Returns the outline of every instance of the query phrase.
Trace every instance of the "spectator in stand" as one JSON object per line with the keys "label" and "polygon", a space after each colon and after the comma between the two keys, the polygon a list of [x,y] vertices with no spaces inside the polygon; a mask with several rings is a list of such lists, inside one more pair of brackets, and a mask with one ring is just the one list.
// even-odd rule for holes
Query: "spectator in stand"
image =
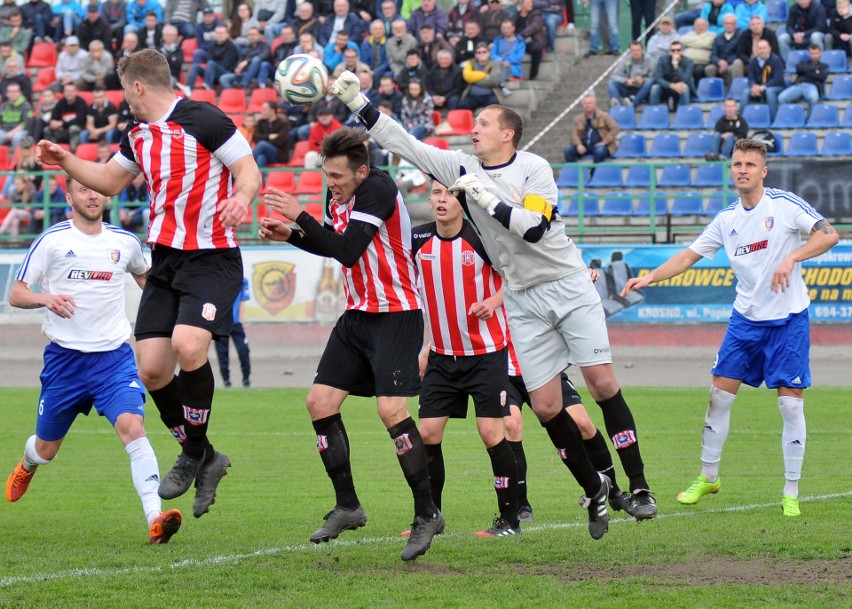
{"label": "spectator in stand", "polygon": [[249,112],[243,118],[242,125],[238,126],[237,130],[243,135],[254,149],[253,139],[257,124],[257,114]]}
{"label": "spectator in stand", "polygon": [[666,102],[674,111],[680,105],[689,105],[695,93],[693,82],[694,67],[692,61],[683,55],[683,46],[680,41],[672,43],[669,54],[664,56],[656,63],[654,82],[651,88],[650,97],[650,104],[655,105]]}
{"label": "spectator in stand", "polygon": [[445,39],[440,37],[436,37],[436,32],[432,24],[428,23],[424,23],[420,29],[420,50],[421,58],[427,70],[436,65],[437,53],[442,50],[446,50],[453,51],[453,46]]}
{"label": "spectator in stand", "polygon": [[360,50],[360,56],[362,60],[370,69],[374,75],[375,79],[374,83],[377,87],[380,78],[386,74],[392,74],[389,66],[386,49],[387,38],[385,34],[384,24],[379,20],[373,20],[369,27],[369,31],[370,35],[361,43]]}
{"label": "spectator in stand", "polygon": [[423,84],[420,80],[412,79],[408,84],[403,98],[400,119],[403,125],[410,135],[421,141],[433,133],[434,127],[432,116],[434,105],[430,95],[426,92]]}
{"label": "spectator in stand", "polygon": [[622,105],[627,106],[637,106],[647,103],[654,80],[654,67],[645,55],[643,46],[639,41],[632,41],[629,47],[629,55],[618,64],[607,84],[611,107]]}
{"label": "spectator in stand", "polygon": [[104,18],[111,27],[113,42],[109,49],[112,51],[116,51],[122,47],[123,41],[124,29],[127,24],[127,10],[125,0],[104,0],[101,4],[100,11]]}
{"label": "spectator in stand", "polygon": [[[14,176],[12,181],[13,187],[10,192],[9,201],[12,205],[0,225],[0,234],[7,234],[11,236],[19,236],[21,225],[31,226],[33,224],[34,204],[36,192],[32,184],[23,176]],[[35,232],[34,228],[29,232]]]}
{"label": "spectator in stand", "polygon": [[137,31],[139,38],[141,48],[149,48],[159,50],[162,45],[162,26],[158,20],[157,15],[152,11],[145,14],[144,27]]}
{"label": "spectator in stand", "polygon": [[165,0],[164,4],[163,21],[164,25],[169,25],[174,26],[177,30],[181,39],[192,38],[195,34],[195,25],[197,22],[198,13],[209,7],[207,0]]}
{"label": "spectator in stand", "polygon": [[299,36],[299,44],[293,52],[297,54],[304,54],[309,55],[323,61],[324,57],[324,49],[318,46],[315,37],[308,33],[304,33]]}
{"label": "spectator in stand", "polygon": [[13,150],[18,148],[23,140],[28,137],[33,114],[32,106],[23,95],[19,83],[9,83],[4,92],[3,100],[0,104],[0,145],[10,145]]}
{"label": "spectator in stand", "polygon": [[319,161],[319,155],[323,141],[327,135],[341,128],[342,124],[334,115],[332,111],[329,107],[323,107],[318,110],[315,123],[311,126],[308,138],[309,146],[309,150],[306,154],[305,159],[305,168],[313,168],[317,166]]}
{"label": "spectator in stand", "polygon": [[118,210],[120,224],[125,230],[136,233],[147,231],[150,209],[147,186],[144,172],[140,172],[120,194],[118,200],[121,205]]}
{"label": "spectator in stand", "polygon": [[679,40],[680,36],[673,28],[673,22],[670,17],[664,16],[660,21],[658,31],[652,36],[648,40],[646,47],[646,56],[651,63],[655,68],[660,58],[669,54],[669,50],[672,43]]}
{"label": "spectator in stand", "polygon": [[232,74],[225,75],[221,78],[222,88],[238,88],[247,89],[254,84],[260,88],[265,88],[273,72],[270,49],[259,28],[253,27],[248,30],[248,43],[239,49],[239,60]]}
{"label": "spectator in stand", "polygon": [[396,88],[394,77],[386,75],[380,78],[377,92],[374,96],[370,98],[371,103],[377,106],[384,102],[390,104],[391,112],[398,117],[401,110],[402,94]]}
{"label": "spectator in stand", "polygon": [[68,143],[73,153],[80,141],[80,134],[86,126],[88,108],[86,102],[77,95],[77,87],[72,81],[63,85],[63,98],[59,100],[53,110],[50,122],[44,131],[43,138],[56,143]]}
{"label": "spectator in stand", "polygon": [[24,73],[25,71],[25,60],[24,55],[18,53],[14,50],[9,42],[0,42],[0,75],[6,76],[5,64],[7,60],[11,58],[15,60],[19,68],[19,72]]}
{"label": "spectator in stand", "polygon": [[117,128],[120,134],[119,137],[119,141],[126,130],[128,126],[132,126],[136,121],[125,98],[118,106],[119,112],[119,118]]}
{"label": "spectator in stand", "polygon": [[390,69],[395,76],[406,67],[408,54],[411,50],[418,51],[419,44],[416,38],[408,32],[408,28],[406,22],[402,19],[398,19],[392,23],[392,36],[386,44],[386,52]]}
{"label": "spectator in stand", "polygon": [[236,46],[229,36],[227,26],[221,25],[216,27],[214,42],[209,49],[207,65],[204,71],[204,88],[212,90],[218,84],[220,84],[223,77],[234,72],[239,59],[239,54]]}
{"label": "spectator in stand", "polygon": [[642,22],[644,18],[644,27],[647,28],[652,24],[656,17],[656,0],[629,0],[631,11],[631,40],[638,40],[641,34],[644,31]]}
{"label": "spectator in stand", "polygon": [[117,67],[121,59],[141,50],[138,34],[134,32],[129,32],[124,35],[121,47],[115,58],[116,69],[107,79],[107,89],[113,90],[117,90],[122,88],[120,80],[117,73]]}
{"label": "spectator in stand", "polygon": [[825,85],[829,72],[829,66],[821,61],[822,51],[818,45],[813,44],[808,47],[809,59],[798,63],[796,67],[796,78],[795,83],[784,89],[778,96],[778,104],[784,104],[795,103],[803,100],[808,103],[808,118],[814,106],[825,94]]}
{"label": "spectator in stand", "polygon": [[367,72],[372,74],[368,65],[359,60],[359,52],[349,47],[344,50],[343,57],[343,61],[333,70],[332,75],[335,77],[339,76],[344,70],[348,70],[356,74]]}
{"label": "spectator in stand", "polygon": [[65,39],[64,49],[59,53],[56,66],[56,71],[57,79],[60,85],[77,82],[82,76],[84,65],[84,59],[88,56],[88,52],[81,49],[79,45],[79,39],[72,35]]}
{"label": "spectator in stand", "polygon": [[488,44],[483,42],[477,46],[474,58],[463,65],[462,73],[466,86],[462,94],[458,108],[474,110],[490,105],[500,103],[497,92],[501,88],[502,66],[500,62],[492,59]]}
{"label": "spectator in stand", "polygon": [[80,143],[105,141],[109,143],[118,143],[120,139],[117,127],[119,116],[118,108],[107,99],[104,88],[96,88],[93,92],[93,103],[87,108],[86,129],[80,133]]}
{"label": "spectator in stand", "polygon": [[106,49],[111,52],[113,48],[113,42],[112,29],[107,21],[103,17],[100,12],[97,4],[89,4],[86,9],[86,17],[81,22],[75,31],[80,43],[81,48],[89,49],[92,41],[96,40],[100,40]]}
{"label": "spectator in stand", "polygon": [[529,80],[536,80],[544,51],[547,46],[547,28],[542,14],[534,5],[533,0],[519,0],[517,13],[514,18],[514,26],[518,36],[525,43],[525,53],[529,54],[531,59],[529,76]]}
{"label": "spectator in stand", "polygon": [[724,106],[725,114],[718,119],[714,128],[713,152],[707,153],[705,159],[709,161],[718,161],[724,158],[731,158],[734,145],[738,140],[747,138],[749,127],[746,121],[739,113],[739,103],[734,99],[725,99]]}
{"label": "spectator in stand", "polygon": [[455,43],[455,51],[456,63],[460,65],[469,60],[473,59],[477,45],[482,42],[489,43],[481,34],[481,25],[479,21],[471,19],[464,25],[464,35]]}
{"label": "spectator in stand", "polygon": [[32,36],[31,32],[23,27],[23,13],[16,7],[9,15],[9,23],[0,28],[0,42],[8,42],[15,51],[20,54],[25,54],[29,48]]}
{"label": "spectator in stand", "polygon": [[822,50],[825,48],[825,36],[828,31],[826,10],[818,0],[798,0],[790,6],[786,27],[786,31],[777,36],[781,55],[785,62],[791,49],[805,49],[815,44]]}
{"label": "spectator in stand", "polygon": [[464,88],[464,83],[460,67],[454,62],[452,52],[447,50],[438,51],[437,63],[428,73],[426,87],[432,98],[435,109],[447,111],[457,108],[460,96]]}
{"label": "spectator in stand", "polygon": [[483,0],[480,8],[481,26],[481,36],[490,44],[500,33],[500,24],[506,19],[511,17],[508,12],[503,8],[500,0]]}
{"label": "spectator in stand", "polygon": [[[31,135],[21,139],[18,145],[18,157],[12,169],[16,174],[21,176],[33,185],[35,191],[40,189],[42,182],[42,174],[40,173],[43,169],[42,165],[36,161],[34,150],[35,141]],[[13,182],[7,179],[2,194],[2,199],[9,199],[11,191],[13,188]]]}
{"label": "spectator in stand", "polygon": [[90,91],[97,88],[105,88],[108,77],[113,73],[115,66],[112,56],[109,52],[105,50],[104,43],[100,40],[94,40],[90,42],[88,55],[82,61],[82,70],[80,76],[75,82],[79,91]]}
{"label": "spectator in stand", "polygon": [[285,25],[281,30],[275,47],[272,49],[273,55],[272,64],[275,69],[281,61],[295,52],[297,41],[294,29],[291,25]]}
{"label": "spectator in stand", "polygon": [[105,139],[100,139],[96,145],[96,162],[100,164],[106,164],[113,158],[113,152],[110,143]]}
{"label": "spectator in stand", "polygon": [[[523,80],[523,73],[521,62],[526,50],[525,42],[516,35],[515,27],[512,19],[507,19],[501,25],[501,35],[494,39],[491,49],[491,55],[492,59],[500,62],[503,68],[501,82],[502,86],[509,80]],[[503,87],[502,91],[507,97],[510,93],[508,89]]]}
{"label": "spectator in stand", "polygon": [[358,14],[350,11],[350,3],[346,0],[334,0],[333,7],[333,13],[327,17],[320,30],[319,43],[325,45],[334,40],[337,33],[341,31],[346,31],[351,41],[357,45],[363,40],[367,25]]}
{"label": "spectator in stand", "polygon": [[416,79],[421,82],[425,82],[428,75],[426,67],[423,63],[417,50],[410,50],[406,58],[406,67],[398,73],[396,77],[396,81],[401,92],[404,92],[407,88],[408,83],[412,80]]}
{"label": "spectator in stand", "polygon": [[78,0],[59,0],[52,8],[53,17],[51,21],[51,26],[53,29],[53,39],[57,41],[61,40],[73,34],[80,22],[85,16],[84,8]]}
{"label": "spectator in stand", "polygon": [[[248,43],[248,30],[253,27],[258,29],[262,32],[272,26],[261,26],[257,18],[253,16],[252,9],[249,4],[242,2],[237,6],[236,13],[229,26],[229,33],[231,38],[239,48]],[[273,41],[275,36],[272,36]]]}
{"label": "spectator in stand", "polygon": [[852,44],[850,44],[850,38],[852,38],[852,11],[849,0],[837,0],[835,11],[832,11],[829,28],[829,35],[832,41],[833,46],[832,48],[844,50],[848,58],[852,56]]}
{"label": "spectator in stand", "polygon": [[354,50],[357,57],[359,50],[358,45],[350,39],[349,33],[345,30],[339,30],[336,34],[333,42],[329,42],[324,49],[324,56],[323,60],[329,72],[333,73],[337,66],[343,62],[345,50],[350,49]]}
{"label": "spectator in stand", "polygon": [[267,101],[262,104],[251,142],[254,144],[253,155],[258,167],[262,169],[273,163],[288,163],[290,156],[290,125],[288,120],[277,113],[276,103],[272,101]]}
{"label": "spectator in stand", "polygon": [[724,20],[727,15],[733,15],[736,24],[736,16],[733,6],[726,0],[712,0],[705,3],[700,13],[699,17],[707,20],[710,31],[717,35],[721,34],[725,31]]}
{"label": "spectator in stand", "polygon": [[732,78],[743,77],[745,66],[742,61],[737,61],[737,50],[740,34],[736,27],[736,17],[732,14],[727,14],[723,19],[723,32],[715,37],[711,54],[711,62],[706,71],[707,76],[724,78],[726,88],[730,86]]}
{"label": "spectator in stand", "polygon": [[[712,51],[716,36],[713,32],[709,31],[709,25],[707,20],[699,17],[694,22],[694,30],[685,34],[681,37],[680,42],[683,46],[684,50],[684,56],[693,62],[693,76],[695,85],[697,86],[698,81],[705,76],[710,76],[707,70],[711,63]],[[716,72],[715,65],[709,72]]]}
{"label": "spectator in stand", "polygon": [[48,125],[51,119],[53,110],[58,102],[58,98],[56,94],[52,89],[48,88],[43,91],[39,97],[38,104],[36,108],[32,134],[35,141],[43,140],[43,132]]}
{"label": "spectator in stand", "polygon": [[[294,141],[302,141],[309,138],[311,130],[318,120],[320,110],[328,109],[331,112],[335,120],[342,125],[349,117],[351,113],[345,104],[328,91],[323,98],[309,105],[306,124],[300,126],[291,139]],[[329,78],[329,90],[335,79],[333,76]]]}
{"label": "spectator in stand", "polygon": [[182,92],[185,97],[189,97],[191,90],[180,83],[182,71],[184,55],[181,47],[178,28],[174,25],[169,24],[164,26],[162,32],[162,46],[159,51],[165,56],[169,66],[171,84],[173,88],[177,88]]}
{"label": "spectator in stand", "polygon": [[[256,0],[252,3],[247,3],[250,17],[253,11],[252,26],[258,27],[265,36],[267,43],[271,47],[283,24],[291,20],[294,9],[294,0]],[[245,11],[241,17],[239,4],[234,11],[234,16],[228,19],[233,22],[238,17],[245,22]]]}
{"label": "spectator in stand", "polygon": [[20,5],[20,9],[23,15],[23,27],[32,33],[31,43],[52,42],[52,31],[50,28],[50,23],[52,19],[52,11],[50,5],[43,0],[30,0]]}
{"label": "spectator in stand", "polygon": [[161,23],[163,19],[162,8],[158,0],[132,0],[127,6],[127,25],[125,26],[124,33],[134,32],[140,35],[146,26],[145,21],[147,14],[153,12],[157,18],[157,22]]}
{"label": "spectator in stand", "polygon": [[44,184],[42,184],[42,189],[38,190],[35,195],[36,209],[34,210],[33,217],[36,222],[43,222],[45,215],[44,204],[46,195],[49,206],[49,225],[54,225],[67,219],[70,212],[70,208],[67,204],[65,191],[59,183],[56,175],[49,175],[47,183],[47,194],[44,193]]}
{"label": "spectator in stand", "polygon": [[195,87],[197,78],[202,75],[204,71],[203,64],[207,62],[210,49],[214,42],[216,35],[216,28],[222,24],[214,13],[213,9],[208,7],[203,10],[202,17],[202,21],[196,25],[195,36],[197,44],[197,48],[193,51],[193,57],[191,67],[185,85],[191,89]]}
{"label": "spectator in stand", "polygon": [[609,49],[608,54],[613,55],[620,55],[620,37],[617,12],[618,8],[618,4],[617,0],[583,0],[584,4],[590,6],[590,47],[586,54],[587,57],[601,53],[603,51],[601,43],[601,10],[605,10],[607,21],[607,28],[609,36]]}
{"label": "spectator in stand", "polygon": [[756,16],[761,18],[762,22],[766,23],[768,16],[766,5],[762,0],[744,0],[735,7],[735,14],[737,18],[737,23],[738,29],[744,30],[750,27],[751,19]]}
{"label": "spectator in stand", "polygon": [[435,31],[436,38],[444,38],[449,28],[449,19],[447,14],[442,8],[438,7],[435,0],[421,0],[420,7],[411,12],[411,16],[408,20],[408,27],[410,32],[422,43],[420,36],[421,28],[424,24],[428,24],[432,25]]}
{"label": "spectator in stand", "polygon": [[459,0],[459,2],[448,11],[448,30],[445,37],[454,44],[456,43],[450,39],[461,38],[464,34],[465,28],[465,24],[472,20],[478,21],[480,18],[480,14],[475,4],[469,0]]}
{"label": "spectator in stand", "polygon": [[379,12],[379,3],[375,0],[352,0],[351,5],[351,11],[357,14],[365,24],[369,24]]}
{"label": "spectator in stand", "polygon": [[591,156],[595,163],[603,162],[618,150],[616,136],[620,129],[614,119],[608,114],[597,108],[596,97],[592,94],[586,94],[582,100],[583,112],[575,117],[571,134],[571,140],[572,144],[564,149],[565,163],[575,163],[582,157]]}
{"label": "spectator in stand", "polygon": [[32,83],[30,79],[19,66],[19,60],[11,57],[5,60],[5,74],[0,82],[0,97],[5,98],[7,95],[7,88],[14,83],[18,85],[23,96],[28,102],[32,103]]}
{"label": "spectator in stand", "polygon": [[380,13],[376,18],[382,22],[385,31],[385,35],[388,39],[392,36],[392,31],[391,27],[393,22],[402,18],[398,11],[397,3],[393,0],[382,0],[380,4]]}
{"label": "spectator in stand", "polygon": [[680,30],[681,27],[692,27],[695,20],[700,16],[705,0],[686,0],[687,10],[679,13],[676,13],[674,17],[674,25],[675,29]]}
{"label": "spectator in stand", "polygon": [[771,119],[775,118],[778,105],[778,97],[785,86],[784,73],[785,65],[780,56],[773,52],[768,40],[760,40],[757,44],[757,55],[749,64],[747,73],[749,81],[749,87],[742,93],[741,104],[742,109],[751,102],[768,104]]}
{"label": "spectator in stand", "polygon": [[757,48],[760,41],[765,40],[769,43],[771,52],[780,56],[780,52],[777,38],[774,32],[765,26],[764,20],[758,16],[754,16],[749,23],[749,30],[740,34],[737,46],[737,61],[741,63],[744,76],[747,76],[747,72],[749,64],[757,55]]}
{"label": "spectator in stand", "polygon": [[[563,21],[564,4],[562,0],[535,0],[534,5],[536,9],[540,11],[546,27],[546,50],[551,53],[555,51],[555,39],[557,29]],[[568,29],[573,29],[573,14],[569,19]],[[573,5],[571,5],[570,11],[573,12]]]}
{"label": "spectator in stand", "polygon": [[303,2],[298,5],[297,15],[290,23],[294,31],[296,38],[299,39],[301,35],[307,33],[312,35],[316,40],[319,36],[322,24],[318,17],[314,13],[314,6],[309,2]]}

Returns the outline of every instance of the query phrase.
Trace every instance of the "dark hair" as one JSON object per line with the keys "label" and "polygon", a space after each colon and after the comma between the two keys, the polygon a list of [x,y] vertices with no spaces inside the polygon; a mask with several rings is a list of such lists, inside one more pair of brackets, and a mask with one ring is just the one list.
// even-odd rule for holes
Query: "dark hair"
{"label": "dark hair", "polygon": [[813,49],[822,50],[820,46],[817,44],[810,44],[808,47],[809,50],[815,50]]}
{"label": "dark hair", "polygon": [[763,142],[751,139],[740,139],[735,144],[733,148],[734,152],[738,151],[743,152],[758,152],[766,163],[767,147]]}
{"label": "dark hair", "polygon": [[365,143],[370,137],[368,132],[363,129],[350,127],[343,127],[325,136],[321,148],[321,156],[325,159],[341,156],[346,156],[350,169],[356,173],[361,166],[370,167],[368,150]]}
{"label": "dark hair", "polygon": [[135,81],[140,81],[153,88],[171,91],[171,77],[168,63],[164,55],[155,49],[144,49],[120,59],[118,65],[117,72],[120,79],[129,84]]}
{"label": "dark hair", "polygon": [[406,57],[413,56],[411,55],[416,55],[419,57],[420,54],[418,50],[413,48],[411,49],[409,49],[406,53]]}
{"label": "dark hair", "polygon": [[494,104],[486,107],[482,110],[495,110],[498,114],[498,124],[501,129],[510,129],[514,131],[512,143],[514,148],[517,148],[523,135],[523,120],[519,114],[512,109],[498,104]]}

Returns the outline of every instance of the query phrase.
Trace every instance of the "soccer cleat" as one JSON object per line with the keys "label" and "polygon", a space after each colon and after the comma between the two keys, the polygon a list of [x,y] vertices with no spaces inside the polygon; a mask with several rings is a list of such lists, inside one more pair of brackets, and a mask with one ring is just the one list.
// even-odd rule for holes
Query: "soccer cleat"
{"label": "soccer cleat", "polygon": [[215,503],[215,498],[217,487],[220,481],[227,473],[227,468],[231,466],[229,458],[223,453],[214,450],[214,458],[208,463],[201,466],[196,477],[195,482],[196,492],[193,507],[193,514],[197,519],[209,511],[209,506]]}
{"label": "soccer cleat", "polygon": [[149,529],[149,540],[152,545],[167,544],[171,537],[179,531],[182,521],[182,516],[180,511],[176,509],[171,509],[157,516]]}
{"label": "soccer cleat", "polygon": [[531,522],[534,520],[533,511],[530,505],[526,505],[520,507],[518,511],[519,522]]}
{"label": "soccer cleat", "polygon": [[6,483],[5,492],[7,500],[11,502],[18,501],[26,492],[31,480],[35,473],[36,469],[30,472],[23,468],[23,458],[15,467],[13,471],[9,476]]}
{"label": "soccer cleat", "polygon": [[512,525],[506,518],[498,517],[490,528],[476,532],[474,535],[480,537],[500,537],[520,534],[521,530],[520,525]]}
{"label": "soccer cleat", "polygon": [[584,495],[579,502],[580,507],[587,509],[589,516],[589,532],[592,538],[596,540],[601,539],[608,530],[609,516],[606,508],[606,504],[610,489],[610,481],[607,476],[601,475],[601,485],[599,491],[591,498]]}
{"label": "soccer cleat", "polygon": [[163,499],[173,499],[182,495],[189,489],[198,474],[201,467],[204,461],[203,457],[199,459],[192,459],[182,452],[171,469],[163,479],[160,484],[158,491],[159,496]]}
{"label": "soccer cleat", "polygon": [[609,494],[609,504],[613,511],[624,511],[630,514],[629,510],[630,508],[630,494],[622,490],[618,490]]}
{"label": "soccer cleat", "polygon": [[415,517],[407,543],[401,555],[402,561],[408,561],[413,560],[427,552],[431,545],[434,536],[443,533],[445,525],[445,519],[439,510],[436,515],[432,520],[428,521],[419,516]]}
{"label": "soccer cleat", "polygon": [[678,494],[677,501],[682,504],[689,505],[696,504],[703,495],[710,493],[717,493],[720,487],[720,478],[713,482],[708,482],[704,475],[699,475],[686,490]]}
{"label": "soccer cleat", "polygon": [[784,495],[782,501],[782,507],[783,515],[789,517],[797,517],[801,515],[798,498],[791,495]]}
{"label": "soccer cleat", "polygon": [[655,518],[657,513],[657,508],[655,499],[649,490],[648,489],[638,490],[628,497],[628,504],[626,511],[639,522]]}
{"label": "soccer cleat", "polygon": [[336,539],[342,531],[353,530],[365,526],[367,520],[367,516],[362,506],[359,505],[356,509],[348,509],[337,506],[324,516],[325,524],[310,536],[310,540],[314,543],[326,542],[332,539]]}

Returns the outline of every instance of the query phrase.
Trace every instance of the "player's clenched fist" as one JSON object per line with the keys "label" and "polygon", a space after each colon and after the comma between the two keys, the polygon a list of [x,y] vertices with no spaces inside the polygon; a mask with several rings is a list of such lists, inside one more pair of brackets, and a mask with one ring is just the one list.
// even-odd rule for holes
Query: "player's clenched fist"
{"label": "player's clenched fist", "polygon": [[330,88],[330,92],[348,106],[353,113],[358,112],[362,107],[368,103],[368,99],[360,92],[360,83],[358,78],[352,71],[344,70]]}
{"label": "player's clenched fist", "polygon": [[463,192],[466,196],[491,214],[499,201],[496,196],[486,190],[483,184],[475,174],[467,174],[458,178],[454,184],[448,189],[450,193],[457,196]]}

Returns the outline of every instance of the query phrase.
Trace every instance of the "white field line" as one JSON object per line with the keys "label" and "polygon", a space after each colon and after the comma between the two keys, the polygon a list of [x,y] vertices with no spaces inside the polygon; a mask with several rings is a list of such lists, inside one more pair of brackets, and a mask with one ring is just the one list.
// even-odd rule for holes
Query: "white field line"
{"label": "white field line", "polygon": [[[346,541],[336,540],[329,545],[323,544],[316,545],[312,543],[288,545],[275,548],[260,549],[253,552],[225,555],[220,555],[197,559],[186,559],[164,565],[118,568],[88,568],[48,573],[41,573],[0,578],[0,587],[9,587],[13,585],[47,581],[68,580],[99,576],[108,577],[149,573],[162,573],[170,570],[201,566],[230,564],[264,556],[274,556],[342,547],[390,543],[400,546],[402,538],[398,536],[385,536]],[[678,512],[658,515],[657,520],[676,518],[682,518],[734,512],[740,512],[779,507],[778,501],[770,503],[751,504],[719,508],[700,511]],[[524,528],[524,536],[535,532],[587,527],[585,522],[540,524]],[[801,503],[833,500],[852,496],[852,490],[840,493],[826,494],[800,498]],[[469,537],[471,532],[445,533],[441,538]],[[610,524],[633,523],[634,519],[627,517],[610,520]]]}

